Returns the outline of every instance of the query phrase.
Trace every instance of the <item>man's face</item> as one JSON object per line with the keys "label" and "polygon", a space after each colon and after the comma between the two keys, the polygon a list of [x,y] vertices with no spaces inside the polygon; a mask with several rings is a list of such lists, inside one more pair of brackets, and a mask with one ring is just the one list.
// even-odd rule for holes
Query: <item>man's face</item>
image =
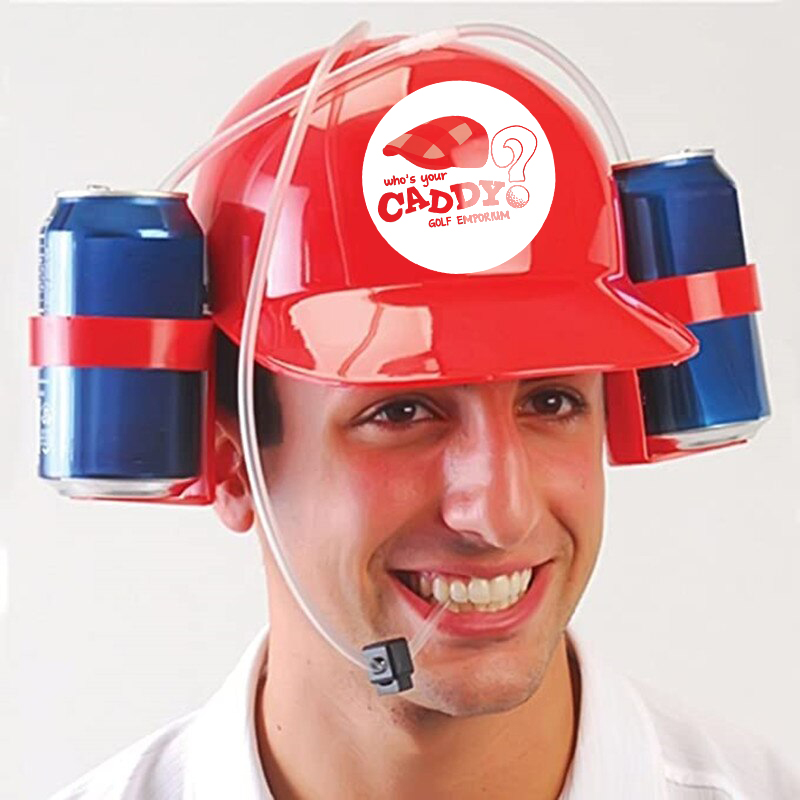
{"label": "man's face", "polygon": [[[415,660],[414,689],[402,697],[419,705],[458,716],[514,708],[534,693],[592,572],[601,539],[604,497],[603,454],[604,412],[601,373],[586,373],[554,378],[417,389],[338,388],[276,375],[276,387],[285,425],[282,444],[263,450],[264,468],[278,522],[281,543],[302,590],[328,623],[355,648],[382,639],[403,636],[410,641],[436,603],[431,591],[459,597],[458,581],[477,602],[464,607],[458,617],[473,630],[437,630]],[[273,620],[282,613],[300,614],[282,582],[279,591],[269,583]],[[517,608],[538,585],[540,595],[533,608],[521,616]],[[534,568],[528,592],[524,591],[524,567]],[[493,611],[481,602],[488,590],[495,603]],[[516,599],[514,570],[522,573]],[[501,617],[511,620],[510,626],[497,626]]]}

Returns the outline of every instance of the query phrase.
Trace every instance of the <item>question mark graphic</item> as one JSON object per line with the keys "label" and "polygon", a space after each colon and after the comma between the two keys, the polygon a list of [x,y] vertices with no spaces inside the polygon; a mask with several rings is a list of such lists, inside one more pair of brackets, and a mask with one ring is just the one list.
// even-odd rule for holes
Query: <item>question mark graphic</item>
{"label": "question mark graphic", "polygon": [[[496,133],[492,140],[490,149],[493,161],[499,168],[508,168],[509,183],[520,184],[525,181],[525,168],[535,152],[538,144],[537,138],[533,132],[523,126],[516,125],[505,128]],[[526,187],[521,185],[511,185],[506,194],[506,200],[513,208],[522,208],[528,203],[530,196]],[[511,151],[511,160],[500,154],[504,150]]]}

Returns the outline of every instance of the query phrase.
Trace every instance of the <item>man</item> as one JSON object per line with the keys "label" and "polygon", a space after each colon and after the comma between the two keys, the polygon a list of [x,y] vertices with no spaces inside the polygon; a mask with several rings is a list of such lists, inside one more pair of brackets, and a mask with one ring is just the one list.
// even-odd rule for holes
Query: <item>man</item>
{"label": "man", "polygon": [[[464,574],[450,564],[469,565],[464,572],[496,576],[513,570],[502,565],[543,565],[548,583],[538,607],[512,634],[483,641],[442,635],[430,648],[413,692],[383,697],[319,637],[289,593],[261,534],[269,591],[269,632],[260,633],[225,686],[199,711],[173,723],[105,763],[56,798],[329,798],[418,797],[582,799],[587,798],[795,798],[800,786],[761,744],[720,727],[686,722],[654,692],[641,692],[584,651],[566,627],[592,573],[601,539],[604,489],[602,458],[605,420],[601,377],[597,372],[524,381],[464,385],[412,392],[329,387],[260,372],[260,428],[268,442],[263,457],[274,504],[288,541],[303,554],[294,560],[314,598],[333,597],[334,624],[362,642],[407,629],[412,611],[393,584],[392,572],[425,565],[443,574]],[[254,514],[230,392],[219,413],[217,514],[233,532],[252,528]],[[220,376],[231,377],[234,347],[220,341]],[[361,583],[335,567],[353,565]]]}
{"label": "man", "polygon": [[[223,688],[201,710],[133,745],[55,797],[66,798],[532,798],[533,800],[784,798],[800,797],[800,781],[750,736],[742,739],[713,723],[693,723],[652,692],[616,675],[590,654],[567,626],[593,572],[603,531],[606,372],[676,363],[696,353],[696,341],[681,325],[613,288],[609,279],[620,268],[611,189],[598,142],[575,110],[535,78],[474,49],[416,54],[328,97],[315,118],[285,203],[256,356],[261,459],[279,528],[280,545],[316,622],[358,646],[399,636],[411,639],[438,600],[451,602],[429,641],[415,654],[414,688],[397,694],[376,694],[364,671],[329,647],[287,584],[258,522],[269,591],[269,620]],[[289,122],[272,122],[210,162],[195,190],[195,207],[209,232],[212,303],[219,328],[215,509],[228,528],[247,532],[255,522],[251,481],[243,462],[233,386],[247,278]],[[507,121],[535,136],[530,216],[490,216],[421,230],[421,213],[499,198],[501,175],[471,148],[468,166],[460,168],[458,146],[480,147]],[[492,259],[493,247],[511,251],[489,276],[435,274],[400,251],[415,248],[420,237],[449,235],[446,259]],[[424,196],[384,161],[406,147],[410,164],[423,157],[448,160],[452,197]],[[290,65],[255,87],[226,121],[227,125],[308,79],[315,56]],[[465,91],[463,115],[441,110],[449,126],[443,139],[419,90],[433,86],[437,103]],[[513,209],[526,207],[525,193],[513,194]]]}
{"label": "man", "polygon": [[[603,504],[602,441],[604,425],[601,375],[594,373],[547,380],[476,384],[413,392],[328,387],[276,375],[275,381],[283,428],[283,442],[264,449],[264,464],[284,540],[307,555],[293,560],[312,599],[332,614],[331,623],[357,641],[373,641],[411,627],[415,613],[400,595],[395,576],[423,567],[439,576],[509,574],[533,564],[549,584],[536,611],[519,628],[519,633],[485,641],[457,637],[429,646],[413,697],[377,698],[373,687],[317,635],[289,594],[266,546],[264,550],[270,594],[270,641],[279,643],[257,698],[259,750],[271,788],[277,797],[405,797],[423,790],[435,796],[557,796],[573,749],[578,704],[564,630],[591,572],[599,546]],[[234,419],[224,415],[222,449],[233,455],[215,507],[232,530],[247,530],[254,516]]]}

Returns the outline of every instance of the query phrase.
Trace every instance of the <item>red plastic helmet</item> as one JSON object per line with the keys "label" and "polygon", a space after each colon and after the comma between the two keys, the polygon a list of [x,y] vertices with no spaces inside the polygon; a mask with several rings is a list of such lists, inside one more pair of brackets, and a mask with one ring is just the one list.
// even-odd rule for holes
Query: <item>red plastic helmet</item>
{"label": "red plastic helmet", "polygon": [[[604,149],[588,122],[572,103],[537,76],[483,49],[457,44],[404,56],[324,94],[315,112],[284,205],[270,267],[257,344],[257,361],[271,370],[322,381],[359,385],[459,383],[595,370],[608,372],[679,363],[698,351],[698,342],[688,329],[637,298],[626,276],[618,199]],[[414,262],[390,244],[376,224],[362,184],[366,153],[379,122],[401,101],[424,88],[455,81],[491,86],[525,107],[545,132],[555,171],[555,186],[540,229],[522,248],[488,270],[456,275]],[[247,135],[205,163],[192,194],[192,205],[207,234],[212,309],[216,324],[238,344],[248,287],[266,207],[292,120],[286,114]],[[374,143],[389,172],[410,174],[443,157],[457,164],[459,136],[482,147],[498,132],[482,123],[474,107],[423,117]],[[499,253],[508,245],[506,222],[474,207],[458,213],[465,200],[443,178],[438,199],[421,186],[413,197],[408,186],[393,186],[385,209],[389,216],[415,213],[421,221],[449,203],[453,224],[480,229],[483,242],[496,241]],[[237,105],[220,126],[225,128],[272,100],[306,84],[322,53],[318,52],[292,62],[259,82]],[[414,151],[422,167],[403,157],[403,134],[433,137]],[[372,40],[347,53],[338,66],[389,42]],[[509,191],[507,209],[518,209],[525,201],[521,190]],[[496,204],[503,194],[492,183]],[[540,133],[537,152],[547,150]],[[471,221],[459,223],[454,217],[470,215]]]}

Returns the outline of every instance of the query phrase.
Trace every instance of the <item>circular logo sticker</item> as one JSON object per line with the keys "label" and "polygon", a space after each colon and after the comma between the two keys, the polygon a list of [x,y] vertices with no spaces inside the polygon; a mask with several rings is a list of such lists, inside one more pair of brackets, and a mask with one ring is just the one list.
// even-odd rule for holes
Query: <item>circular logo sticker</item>
{"label": "circular logo sticker", "polygon": [[406,96],[388,111],[376,128],[366,150],[362,174],[363,195],[374,224],[388,243],[405,258],[432,271],[454,274],[478,273],[499,266],[518,254],[537,235],[548,215],[555,190],[555,169],[551,147],[540,124],[525,106],[501,90],[476,82],[452,81],[426,86]]}

